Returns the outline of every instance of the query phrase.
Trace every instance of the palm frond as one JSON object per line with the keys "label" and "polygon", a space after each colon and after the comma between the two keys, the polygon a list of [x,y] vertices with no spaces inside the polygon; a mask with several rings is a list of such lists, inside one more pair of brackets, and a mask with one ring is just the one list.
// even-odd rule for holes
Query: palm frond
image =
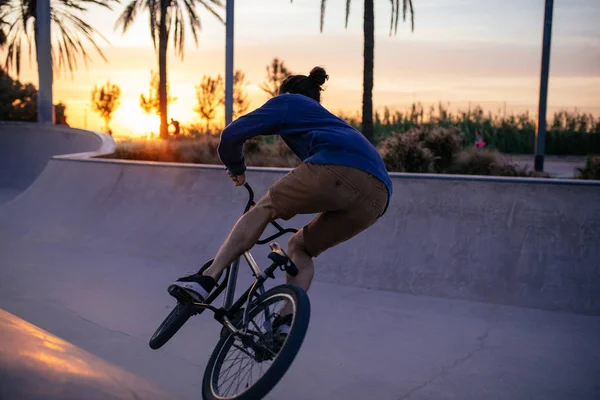
{"label": "palm frond", "polygon": [[150,0],[145,3],[149,13],[149,20],[151,35],[153,41],[153,45],[156,51],[159,37],[160,19],[160,1],[154,0]]}
{"label": "palm frond", "polygon": [[[54,0],[51,5],[50,14],[53,35],[51,52],[53,65],[57,74],[67,71],[72,73],[77,67],[77,61],[80,56],[86,64],[91,59],[85,46],[90,44],[102,58],[107,60],[97,42],[98,38],[108,43],[106,38],[97,30],[83,19],[80,15],[88,11],[88,5],[101,6],[110,10],[119,0]],[[1,17],[5,21],[10,22],[7,38],[8,47],[5,62],[7,69],[14,69],[19,76],[22,63],[21,56],[25,46],[21,46],[23,38],[28,42],[28,53],[30,61],[36,44],[36,34],[35,21],[37,17],[37,0],[13,0],[5,3],[8,7],[3,7]]]}
{"label": "palm frond", "polygon": [[191,30],[196,46],[198,45],[198,31],[200,31],[202,27],[200,19],[196,11],[195,6],[193,0],[185,0],[184,3],[187,12]]}
{"label": "palm frond", "polygon": [[397,12],[396,7],[397,1],[399,0],[390,0],[392,10],[391,11],[390,31],[390,33],[389,34],[391,37],[394,24],[395,17]]}
{"label": "palm frond", "polygon": [[183,11],[181,7],[177,7],[173,10],[174,12],[174,21],[175,25],[174,34],[174,47],[175,53],[179,55],[183,61],[184,56],[185,36],[185,29],[183,15]]}
{"label": "palm frond", "polygon": [[346,3],[345,23],[345,28],[349,27],[348,26],[349,17],[350,13],[350,1],[352,0],[347,0]]}
{"label": "palm frond", "polygon": [[324,22],[326,6],[326,0],[321,0],[321,4],[320,23],[320,29],[321,33],[323,32]]}
{"label": "palm frond", "polygon": [[411,21],[411,31],[414,32],[414,25],[415,27],[414,20],[415,14],[413,6],[412,0],[408,0],[409,2],[410,7]]}
{"label": "palm frond", "polygon": [[[222,8],[224,7],[224,5],[221,1],[217,0],[199,0],[199,4],[200,2],[206,9],[223,23],[225,23],[225,19],[213,8],[215,6],[212,6],[215,5]],[[211,3],[213,3],[213,5],[210,4]]]}
{"label": "palm frond", "polygon": [[122,32],[125,33],[134,21],[138,11],[142,4],[142,0],[132,0],[125,8],[115,23],[115,29],[121,26],[122,28]]}
{"label": "palm frond", "polygon": [[[403,21],[406,21],[407,7],[410,9],[411,21],[411,31],[415,32],[414,31],[414,10],[412,0],[403,0]],[[396,21],[396,26],[398,22],[399,21]],[[397,30],[397,25],[396,27],[396,32]]]}

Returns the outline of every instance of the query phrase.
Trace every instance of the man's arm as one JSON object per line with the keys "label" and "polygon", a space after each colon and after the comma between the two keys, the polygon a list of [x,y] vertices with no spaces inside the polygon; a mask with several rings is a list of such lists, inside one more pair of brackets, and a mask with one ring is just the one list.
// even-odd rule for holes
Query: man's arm
{"label": "man's arm", "polygon": [[222,132],[218,149],[219,158],[227,168],[232,175],[237,176],[242,175],[246,169],[245,160],[243,154],[243,145],[245,141],[259,135],[265,135],[278,133],[280,131],[287,114],[287,102],[280,96],[271,99],[261,107],[248,114],[236,120],[226,127]]}

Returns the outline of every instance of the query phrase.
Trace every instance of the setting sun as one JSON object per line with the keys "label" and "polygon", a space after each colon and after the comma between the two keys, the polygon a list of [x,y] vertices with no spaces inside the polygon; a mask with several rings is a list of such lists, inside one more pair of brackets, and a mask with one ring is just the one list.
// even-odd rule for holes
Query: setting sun
{"label": "setting sun", "polygon": [[138,103],[131,101],[125,101],[115,113],[114,120],[114,124],[120,126],[128,131],[134,136],[145,136],[152,133],[157,134],[159,128],[160,120],[159,116],[154,114],[147,114],[143,112]]}

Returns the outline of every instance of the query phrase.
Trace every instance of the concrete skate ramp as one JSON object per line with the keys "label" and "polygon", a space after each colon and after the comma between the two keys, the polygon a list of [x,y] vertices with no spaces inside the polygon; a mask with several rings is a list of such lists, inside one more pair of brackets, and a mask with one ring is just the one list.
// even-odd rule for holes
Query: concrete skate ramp
{"label": "concrete skate ramp", "polygon": [[[600,392],[596,379],[600,374],[600,325],[598,293],[599,187],[593,184],[471,179],[394,175],[395,194],[388,213],[371,229],[316,260],[316,279],[310,290],[311,320],[307,338],[292,368],[265,400],[310,400],[487,399],[598,399]],[[202,375],[221,329],[208,313],[190,320],[174,338],[159,351],[150,351],[147,341],[174,304],[165,289],[176,277],[198,268],[206,259],[212,257],[245,205],[246,191],[231,186],[222,168],[78,159],[59,157],[51,160],[41,176],[22,196],[0,207],[0,307],[126,370],[153,381],[187,399],[201,399]],[[259,196],[284,173],[280,170],[250,170],[247,177]],[[238,284],[238,295],[250,282],[249,272],[243,267]],[[499,303],[574,312],[561,313],[503,306]],[[253,252],[258,262],[265,266],[266,249]],[[284,223],[301,228],[310,215]],[[268,286],[283,282],[281,272]],[[477,300],[489,303],[447,299],[439,297]]]}
{"label": "concrete skate ramp", "polygon": [[[388,213],[372,228],[317,259],[317,280],[375,289],[600,315],[600,184],[580,181],[541,181],[517,179],[464,179],[427,176],[395,175],[393,179],[395,191]],[[62,249],[120,254],[133,257],[146,257],[193,269],[213,256],[243,208],[246,198],[245,189],[232,187],[221,168],[147,163],[77,160],[67,157],[52,160],[38,181],[19,200],[0,209],[1,244],[7,252],[15,240],[35,246],[39,242]],[[259,196],[284,173],[277,170],[254,169],[247,176]],[[289,220],[290,225],[300,227],[311,219],[309,215]]]}
{"label": "concrete skate ramp", "polygon": [[38,327],[0,309],[0,380],[0,399],[32,400],[36,399],[59,400],[73,399],[84,400],[133,400],[176,399],[154,383],[144,380],[110,364]]}
{"label": "concrete skate ramp", "polygon": [[10,200],[26,189],[41,174],[51,156],[62,154],[97,152],[102,153],[111,153],[114,149],[114,143],[108,135],[100,134],[94,132],[75,129],[60,125],[42,125],[34,123],[0,122],[0,204]]}

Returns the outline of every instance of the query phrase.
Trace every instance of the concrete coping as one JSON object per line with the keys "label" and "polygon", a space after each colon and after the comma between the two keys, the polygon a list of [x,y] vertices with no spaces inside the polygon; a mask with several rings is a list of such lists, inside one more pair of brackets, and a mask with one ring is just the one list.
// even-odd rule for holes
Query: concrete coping
{"label": "concrete coping", "polygon": [[110,135],[104,133],[88,130],[73,128],[67,125],[46,124],[42,124],[35,122],[13,121],[0,121],[0,125],[7,126],[13,125],[20,127],[24,127],[33,129],[37,128],[47,130],[60,131],[64,133],[72,133],[86,135],[91,135],[100,141],[100,145],[96,151],[74,153],[54,156],[51,158],[60,158],[65,157],[71,159],[87,159],[99,156],[112,154],[115,150],[116,145],[113,139]]}
{"label": "concrete coping", "polygon": [[[403,173],[391,172],[389,174],[392,179],[411,179],[434,180],[466,181],[529,184],[573,185],[574,186],[595,186],[600,187],[600,180],[594,180],[563,179],[555,178],[538,178],[516,177],[486,176],[418,173]],[[82,162],[92,162],[138,166],[148,167],[205,169],[212,170],[225,170],[225,167],[221,165],[166,162],[144,161],[98,158],[90,158],[110,154],[111,152],[86,156],[93,153],[81,153],[74,155],[66,155],[56,156],[52,158]],[[246,170],[250,171],[272,173],[288,173],[293,168],[263,167],[253,167],[249,166]]]}

